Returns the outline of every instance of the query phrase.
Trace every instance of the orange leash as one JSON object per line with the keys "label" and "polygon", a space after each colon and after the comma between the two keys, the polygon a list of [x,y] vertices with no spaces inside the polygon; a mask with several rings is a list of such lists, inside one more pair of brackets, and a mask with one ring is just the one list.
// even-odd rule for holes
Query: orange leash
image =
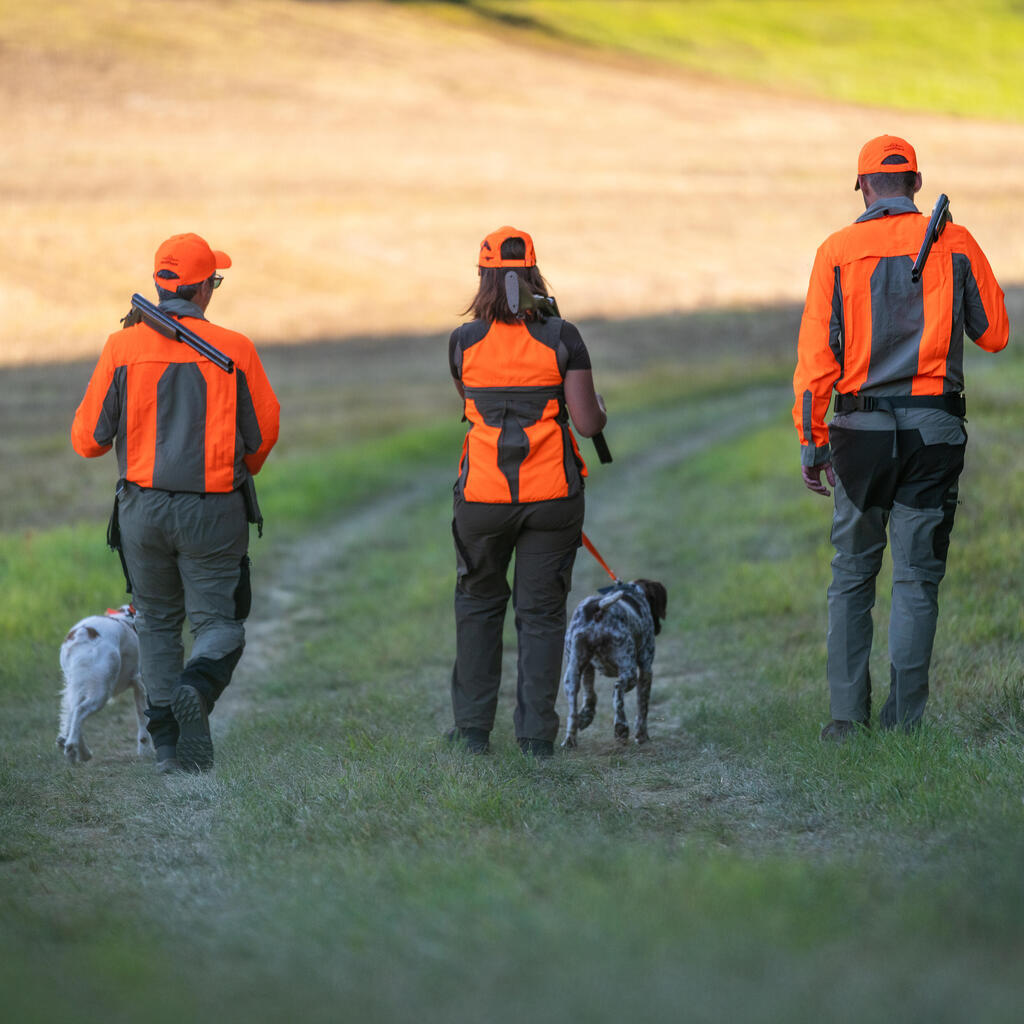
{"label": "orange leash", "polygon": [[607,573],[614,582],[618,582],[618,578],[609,567],[595,547],[589,539],[586,534],[581,532],[582,543]]}

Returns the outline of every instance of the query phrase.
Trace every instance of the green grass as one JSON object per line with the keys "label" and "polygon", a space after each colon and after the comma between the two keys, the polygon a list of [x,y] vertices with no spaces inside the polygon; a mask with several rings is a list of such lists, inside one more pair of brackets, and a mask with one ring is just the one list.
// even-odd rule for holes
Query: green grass
{"label": "green grass", "polygon": [[[1019,121],[1024,115],[1024,15],[1017,0],[978,0],[968,5],[949,0],[905,0],[899,4],[843,0],[454,0],[448,3],[434,1],[407,5],[449,19],[474,23],[536,43],[580,45],[613,56],[623,55],[722,79],[850,103]],[[134,19],[129,0],[51,3],[44,23],[29,5],[0,0],[0,38],[16,49],[27,45],[74,56],[94,50],[98,31],[108,51],[145,53],[149,62],[173,68],[197,45],[251,51],[277,30],[287,31],[298,16],[285,5],[225,4],[190,21],[168,23],[156,37]]]}
{"label": "green grass", "polygon": [[[66,767],[51,746],[56,723],[56,643],[75,615],[112,602],[102,584],[117,580],[116,560],[102,548],[102,519],[2,535],[0,717],[0,988],[10,1020],[281,1020],[543,1020],[788,1021],[874,1019],[1016,1021],[1020,1006],[1022,803],[1020,553],[1012,541],[1024,501],[1014,402],[1024,379],[1020,352],[970,359],[972,443],[942,605],[927,724],[918,736],[870,735],[837,750],[816,741],[827,710],[823,641],[829,505],[802,489],[787,406],[792,310],[584,326],[613,415],[608,434],[617,462],[592,469],[587,531],[622,575],[654,575],[669,586],[669,617],[658,643],[650,745],[620,748],[610,737],[610,682],[600,683],[598,716],[576,753],[537,763],[521,758],[511,739],[512,630],[492,756],[470,759],[439,739],[449,720],[447,679],[452,658],[450,484],[461,429],[440,355],[430,384],[411,340],[407,360],[378,349],[398,393],[418,394],[417,406],[374,430],[355,381],[340,402],[316,397],[331,359],[374,364],[370,349],[267,352],[294,433],[271,458],[261,485],[268,535],[256,545],[256,622],[273,612],[289,626],[271,642],[254,641],[213,721],[219,767],[213,777],[162,778],[132,757],[131,707],[120,701],[94,720],[91,764]],[[572,601],[603,583],[600,567],[581,552]],[[667,372],[665,347],[682,333],[688,340],[686,373]],[[877,621],[884,641],[887,582],[880,581]],[[77,462],[76,476],[104,475],[100,465]],[[4,384],[18,385],[30,371],[8,371]],[[874,677],[887,678],[881,647]]]}
{"label": "green grass", "polygon": [[1024,116],[1024,15],[1015,0],[981,0],[968,6],[949,0],[911,0],[898,4],[864,3],[853,0],[532,0],[470,0],[465,6],[507,28],[525,29],[615,53],[625,53],[681,67],[686,70],[819,97],[887,107],[1016,120]]}

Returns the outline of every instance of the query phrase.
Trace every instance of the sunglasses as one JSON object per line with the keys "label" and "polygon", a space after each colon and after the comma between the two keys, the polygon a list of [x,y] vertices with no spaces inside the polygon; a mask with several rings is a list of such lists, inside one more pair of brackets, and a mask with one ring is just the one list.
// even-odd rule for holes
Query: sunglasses
{"label": "sunglasses", "polygon": [[223,280],[223,276],[215,273],[212,277],[213,287],[215,289],[219,288]]}

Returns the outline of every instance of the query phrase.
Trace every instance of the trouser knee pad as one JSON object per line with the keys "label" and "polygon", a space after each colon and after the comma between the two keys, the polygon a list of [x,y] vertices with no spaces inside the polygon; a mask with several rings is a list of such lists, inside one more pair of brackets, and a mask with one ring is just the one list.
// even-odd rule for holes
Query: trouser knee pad
{"label": "trouser knee pad", "polygon": [[187,665],[179,678],[179,685],[189,685],[201,694],[206,702],[208,712],[212,710],[214,705],[228,685],[234,670],[243,652],[243,646],[218,659],[204,657],[196,658]]}

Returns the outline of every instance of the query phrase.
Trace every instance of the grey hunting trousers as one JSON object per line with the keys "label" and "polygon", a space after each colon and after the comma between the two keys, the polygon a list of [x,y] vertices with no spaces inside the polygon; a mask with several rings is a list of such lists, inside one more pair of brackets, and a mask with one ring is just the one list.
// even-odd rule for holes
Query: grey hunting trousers
{"label": "grey hunting trousers", "polygon": [[[509,595],[513,600],[518,643],[518,673],[514,727],[517,739],[555,740],[560,723],[555,707],[560,680],[566,621],[566,604],[576,552],[580,544],[584,513],[584,497],[520,504],[472,503],[455,498],[453,529],[457,559],[455,599],[457,654],[452,676],[451,692],[455,726],[491,731],[494,725],[501,674],[503,627]],[[507,572],[514,551],[515,561],[513,588],[508,587]]]}
{"label": "grey hunting trousers", "polygon": [[[169,719],[176,739],[176,727],[168,710],[174,689],[183,681],[197,687],[210,708],[226,687],[244,645],[244,620],[248,614],[251,598],[248,562],[248,523],[241,493],[174,493],[128,484],[119,497],[119,518],[123,551],[133,586],[133,602],[137,608],[141,669],[150,705],[150,732],[160,719]],[[182,628],[187,615],[193,640],[188,666],[184,664]]]}
{"label": "grey hunting trousers", "polygon": [[831,538],[836,552],[832,562],[832,581],[828,591],[828,672],[832,719],[869,722],[871,709],[870,653],[872,644],[875,585],[888,535],[892,545],[893,579],[889,632],[890,692],[879,716],[882,728],[912,728],[920,722],[929,692],[929,670],[938,614],[938,586],[943,578],[967,439],[961,420],[940,410],[897,410],[895,416],[886,412],[856,413],[835,417],[830,426],[830,442],[837,481]]}

